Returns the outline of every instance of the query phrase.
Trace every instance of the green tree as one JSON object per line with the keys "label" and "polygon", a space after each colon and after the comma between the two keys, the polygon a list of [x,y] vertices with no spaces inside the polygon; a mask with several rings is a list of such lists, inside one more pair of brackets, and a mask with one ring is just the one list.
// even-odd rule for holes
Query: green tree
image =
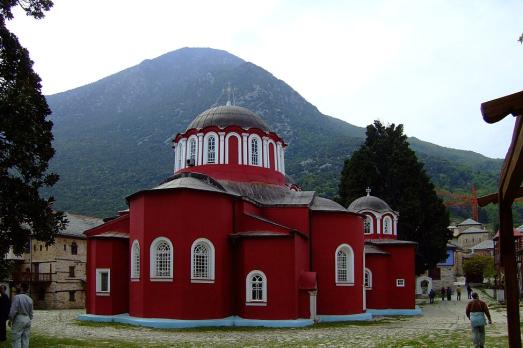
{"label": "green tree", "polygon": [[[13,18],[12,9],[19,4],[27,14],[36,18],[42,18],[45,12],[52,6],[52,2],[47,0],[5,0],[0,2],[0,256],[6,253],[11,245],[16,254],[22,253],[32,232],[34,238],[49,243],[53,243],[55,234],[64,227],[66,221],[62,213],[53,211],[51,207],[54,198],[44,198],[40,196],[39,189],[54,185],[59,178],[55,173],[48,173],[48,163],[54,154],[51,142],[53,138],[51,131],[52,122],[47,119],[51,112],[41,91],[40,78],[33,70],[28,51],[21,46],[16,36],[7,29],[5,21]],[[4,259],[0,257],[0,262]]]}
{"label": "green tree", "polygon": [[339,188],[339,202],[345,206],[364,194],[366,187],[370,187],[373,195],[385,200],[392,208],[400,213],[398,225],[398,235],[400,239],[418,242],[416,257],[416,270],[418,274],[433,267],[439,262],[445,259],[447,251],[446,246],[447,242],[451,237],[451,233],[447,228],[449,224],[448,212],[440,199],[436,194],[434,187],[414,152],[410,148],[406,137],[403,133],[403,126],[392,124],[386,127],[376,120],[373,125],[367,126],[365,143],[346,160],[342,171]]}
{"label": "green tree", "polygon": [[483,282],[484,277],[489,278],[495,277],[496,273],[495,269],[494,260],[492,256],[484,255],[475,255],[463,261],[463,267],[464,273],[468,281],[477,282]]}

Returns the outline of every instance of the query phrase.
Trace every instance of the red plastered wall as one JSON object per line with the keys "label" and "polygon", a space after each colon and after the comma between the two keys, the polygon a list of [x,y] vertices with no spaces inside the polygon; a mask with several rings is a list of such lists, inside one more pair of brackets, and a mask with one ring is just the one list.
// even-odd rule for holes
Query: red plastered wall
{"label": "red plastered wall", "polygon": [[369,309],[385,309],[390,308],[389,302],[391,277],[390,276],[390,256],[381,254],[368,254],[366,257],[366,267],[372,272],[372,288],[366,290],[366,307]]}
{"label": "red plastered wall", "polygon": [[[318,287],[317,304],[317,312],[321,315],[345,315],[363,313],[363,244],[364,240],[363,233],[363,218],[356,214],[312,212],[311,225],[312,260],[313,271],[317,272]],[[350,286],[337,286],[335,280],[335,254],[337,247],[344,243],[350,245],[354,253],[354,284]]]}

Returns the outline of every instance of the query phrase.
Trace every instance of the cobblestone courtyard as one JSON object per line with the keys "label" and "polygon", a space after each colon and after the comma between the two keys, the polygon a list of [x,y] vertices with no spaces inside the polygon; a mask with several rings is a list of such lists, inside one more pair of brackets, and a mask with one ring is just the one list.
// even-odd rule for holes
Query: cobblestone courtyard
{"label": "cobblestone courtyard", "polygon": [[[56,340],[71,338],[86,346],[183,346],[249,346],[253,347],[276,346],[320,346],[331,347],[335,346],[358,347],[470,347],[469,323],[464,313],[467,300],[460,301],[438,301],[435,305],[422,304],[424,316],[418,317],[378,318],[372,322],[356,323],[321,324],[311,328],[299,329],[259,329],[245,328],[172,330],[158,330],[114,324],[107,325],[103,324],[80,323],[74,319],[84,311],[78,310],[36,311],[33,326],[33,334],[52,337]],[[506,346],[506,315],[503,308],[494,306],[491,311],[494,324],[487,327],[488,346]],[[75,344],[68,343],[60,346],[74,346]]]}

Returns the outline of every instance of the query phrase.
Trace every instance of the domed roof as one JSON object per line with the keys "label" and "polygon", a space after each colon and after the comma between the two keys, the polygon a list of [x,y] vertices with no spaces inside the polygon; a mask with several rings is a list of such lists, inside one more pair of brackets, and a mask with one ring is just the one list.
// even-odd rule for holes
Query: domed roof
{"label": "domed roof", "polygon": [[187,129],[188,130],[193,128],[200,129],[210,126],[216,126],[223,128],[232,125],[239,126],[246,129],[251,128],[258,128],[264,131],[269,131],[268,125],[264,122],[262,118],[251,111],[243,107],[231,105],[227,105],[223,106],[219,106],[211,108],[203,112],[194,119],[189,125]]}
{"label": "domed roof", "polygon": [[352,202],[347,209],[352,212],[359,212],[363,210],[373,210],[379,212],[393,211],[392,210],[389,205],[383,200],[377,197],[373,196],[369,195],[364,196],[357,199]]}

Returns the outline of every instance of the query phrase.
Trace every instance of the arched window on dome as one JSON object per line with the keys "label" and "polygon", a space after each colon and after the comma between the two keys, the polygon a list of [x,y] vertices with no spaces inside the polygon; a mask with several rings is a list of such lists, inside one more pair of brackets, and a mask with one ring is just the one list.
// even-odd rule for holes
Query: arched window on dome
{"label": "arched window on dome", "polygon": [[201,238],[194,241],[191,248],[191,282],[214,282],[215,276],[215,250],[212,242],[203,238]]}
{"label": "arched window on dome", "polygon": [[138,240],[135,240],[132,245],[131,252],[131,279],[135,280],[139,280],[140,276],[140,249]]}
{"label": "arched window on dome", "polygon": [[262,141],[260,137],[256,134],[252,134],[249,136],[248,143],[248,163],[251,165],[258,166],[262,166]]}
{"label": "arched window on dome", "polygon": [[372,273],[369,268],[365,268],[364,275],[364,287],[367,289],[372,289]]}
{"label": "arched window on dome", "polygon": [[335,256],[335,275],[336,285],[341,286],[354,284],[354,254],[352,248],[347,244],[342,244],[336,249]]}
{"label": "arched window on dome", "polygon": [[392,233],[392,220],[390,216],[385,216],[383,220],[383,234],[391,235]]}
{"label": "arched window on dome", "polygon": [[207,164],[212,164],[217,163],[217,137],[216,135],[212,133],[208,133],[204,138],[204,163]]}
{"label": "arched window on dome", "polygon": [[173,276],[173,246],[170,240],[164,237],[158,237],[151,243],[150,252],[150,277],[152,281],[168,281],[172,280]]}
{"label": "arched window on dome", "polygon": [[267,279],[265,275],[262,271],[257,270],[253,270],[247,275],[246,280],[246,299],[247,305],[259,305],[267,303]]}
{"label": "arched window on dome", "polygon": [[373,220],[371,216],[367,215],[366,216],[364,222],[364,234],[368,235],[373,233]]}
{"label": "arched window on dome", "polygon": [[196,165],[196,138],[192,138],[190,139],[189,140],[189,149],[188,147],[189,152],[189,156],[186,158],[192,160]]}

